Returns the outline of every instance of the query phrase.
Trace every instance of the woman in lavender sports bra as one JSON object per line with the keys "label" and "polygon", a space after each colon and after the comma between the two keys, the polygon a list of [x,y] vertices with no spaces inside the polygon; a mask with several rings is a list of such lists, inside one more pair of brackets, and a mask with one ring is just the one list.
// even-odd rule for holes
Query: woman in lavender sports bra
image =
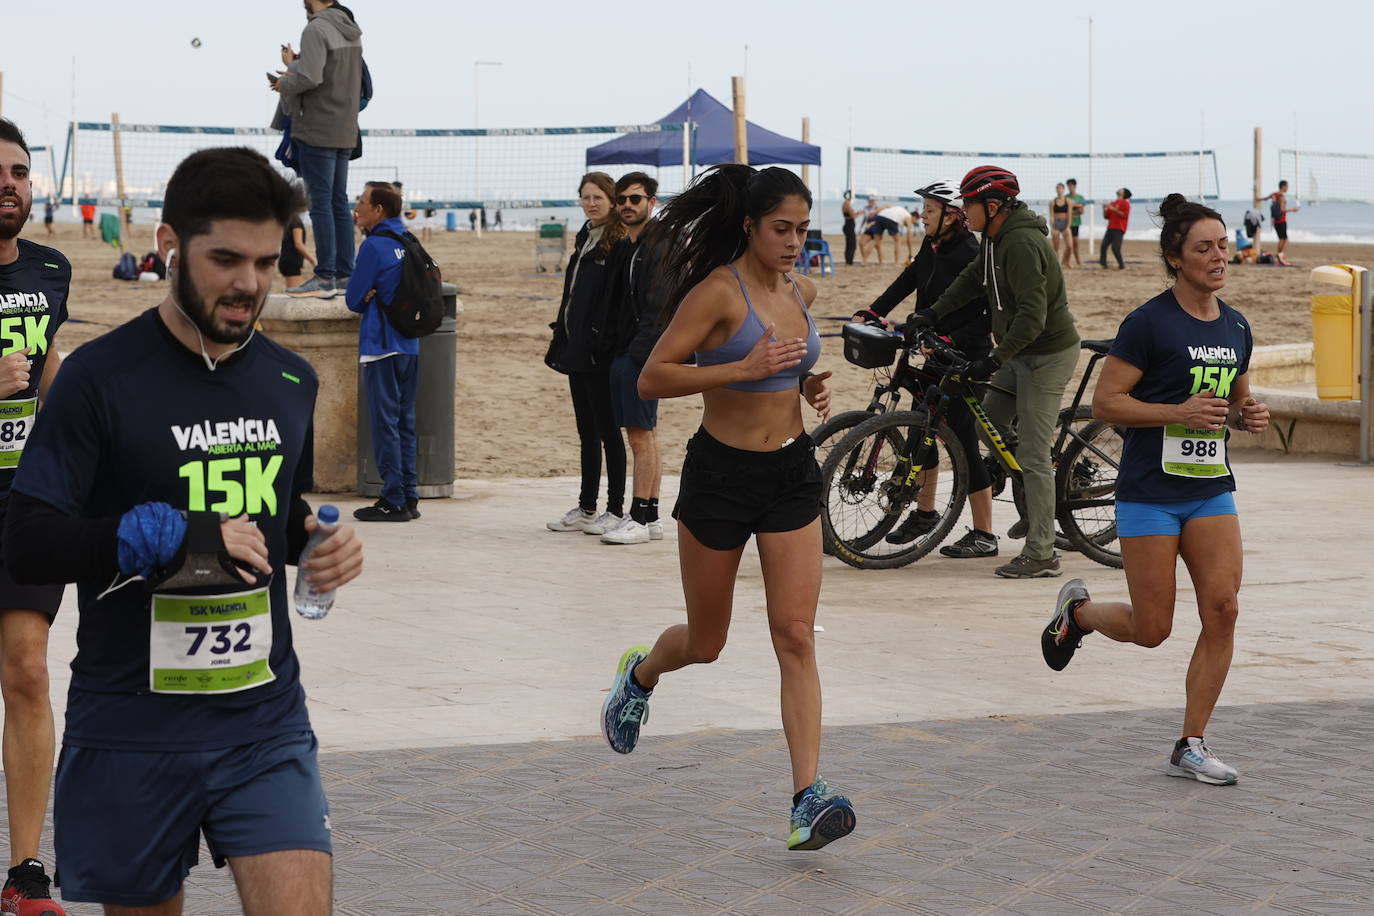
{"label": "woman in lavender sports bra", "polygon": [[811,279],[790,274],[810,227],[811,194],[796,175],[783,169],[725,165],[710,169],[659,214],[650,243],[666,246],[667,326],[638,379],[643,398],[680,397],[700,393],[704,403],[702,427],[689,442],[675,510],[687,622],[666,629],[651,649],[639,645],[623,653],[602,714],[603,733],[615,752],[631,753],[647,716],[649,697],[662,675],[689,665],[714,662],[726,643],[738,566],[748,538],[755,536],[762,565],[771,637],[781,670],[782,718],[791,760],[793,796],[788,841],[789,849],[814,850],[854,830],[853,806],[818,777],[821,719],[821,692],[814,647],[814,624],[821,580],[820,500],[823,487],[811,440],[803,429],[802,398],[823,418],[829,415],[828,371],[812,374],[821,343],[808,307],[817,294]]}

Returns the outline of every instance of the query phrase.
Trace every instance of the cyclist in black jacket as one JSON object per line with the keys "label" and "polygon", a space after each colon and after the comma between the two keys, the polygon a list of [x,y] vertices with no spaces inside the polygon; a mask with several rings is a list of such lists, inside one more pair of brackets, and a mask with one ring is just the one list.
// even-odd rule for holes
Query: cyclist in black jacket
{"label": "cyclist in black jacket", "polygon": [[[885,318],[904,298],[916,293],[914,308],[928,308],[979,252],[978,238],[969,230],[963,209],[957,203],[960,193],[957,182],[942,179],[915,191],[924,200],[921,215],[926,235],[914,260],[869,307],[854,314],[855,322]],[[969,502],[973,517],[973,527],[961,540],[941,548],[942,555],[957,558],[994,557],[998,555],[998,539],[991,533],[992,497],[989,474],[980,458],[973,417],[961,400],[949,403],[946,422],[958,438],[969,460]],[[990,316],[986,299],[979,297],[964,308],[940,318],[933,329],[951,340],[971,361],[987,357],[992,349]],[[940,518],[930,505],[923,508],[919,499],[917,509],[885,538],[892,543],[907,543],[932,531]],[[928,499],[933,499],[933,485],[922,488]]]}

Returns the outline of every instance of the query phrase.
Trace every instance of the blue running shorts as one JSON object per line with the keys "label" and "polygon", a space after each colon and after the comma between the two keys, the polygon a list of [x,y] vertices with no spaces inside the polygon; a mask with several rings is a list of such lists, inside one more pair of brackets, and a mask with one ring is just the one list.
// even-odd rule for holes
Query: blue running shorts
{"label": "blue running shorts", "polygon": [[199,834],[203,831],[216,866],[223,867],[226,858],[295,849],[332,851],[328,810],[317,763],[318,744],[313,732],[302,732],[229,748],[187,752],[108,750],[63,746],[56,771],[54,811],[56,878],[64,900],[106,903],[128,907],[150,907],[175,897],[192,867],[199,863]]}
{"label": "blue running shorts", "polygon": [[1192,519],[1225,515],[1237,515],[1233,493],[1228,491],[1206,499],[1177,502],[1140,502],[1118,501],[1116,505],[1117,533],[1119,537],[1135,537],[1157,535],[1179,535],[1187,522]]}

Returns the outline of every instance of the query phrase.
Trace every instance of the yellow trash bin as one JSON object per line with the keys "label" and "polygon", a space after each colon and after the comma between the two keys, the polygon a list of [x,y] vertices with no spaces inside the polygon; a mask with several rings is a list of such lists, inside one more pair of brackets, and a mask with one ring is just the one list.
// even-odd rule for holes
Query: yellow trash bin
{"label": "yellow trash bin", "polygon": [[1325,400],[1353,400],[1359,398],[1360,318],[1357,305],[1360,277],[1366,268],[1349,265],[1328,265],[1313,269],[1310,276],[1315,288],[1311,296],[1311,311],[1313,330],[1313,355],[1318,398]]}

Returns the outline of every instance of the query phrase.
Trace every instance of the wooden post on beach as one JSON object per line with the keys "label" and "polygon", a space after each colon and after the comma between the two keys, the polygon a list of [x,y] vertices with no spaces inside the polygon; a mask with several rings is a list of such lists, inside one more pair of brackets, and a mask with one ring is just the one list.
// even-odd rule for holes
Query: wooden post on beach
{"label": "wooden post on beach", "polygon": [[120,229],[120,239],[122,243],[130,241],[125,238],[128,228],[125,224],[125,184],[122,157],[122,144],[119,112],[113,112],[111,118],[111,124],[116,182],[116,193],[119,203],[117,218]]}
{"label": "wooden post on beach", "polygon": [[[1253,208],[1260,208],[1263,199],[1262,184],[1262,127],[1254,127],[1253,146]],[[1262,254],[1261,241],[1262,230],[1257,226],[1253,240],[1254,252],[1257,264],[1259,256]]]}
{"label": "wooden post on beach", "polygon": [[737,164],[748,164],[747,122],[745,112],[745,79],[741,76],[732,77],[734,120],[734,138],[735,160]]}
{"label": "wooden post on beach", "polygon": [[[810,135],[811,119],[808,117],[802,117],[801,139],[803,143],[810,143]],[[801,166],[801,177],[802,181],[808,188],[810,187],[809,174],[809,166],[804,164]]]}

